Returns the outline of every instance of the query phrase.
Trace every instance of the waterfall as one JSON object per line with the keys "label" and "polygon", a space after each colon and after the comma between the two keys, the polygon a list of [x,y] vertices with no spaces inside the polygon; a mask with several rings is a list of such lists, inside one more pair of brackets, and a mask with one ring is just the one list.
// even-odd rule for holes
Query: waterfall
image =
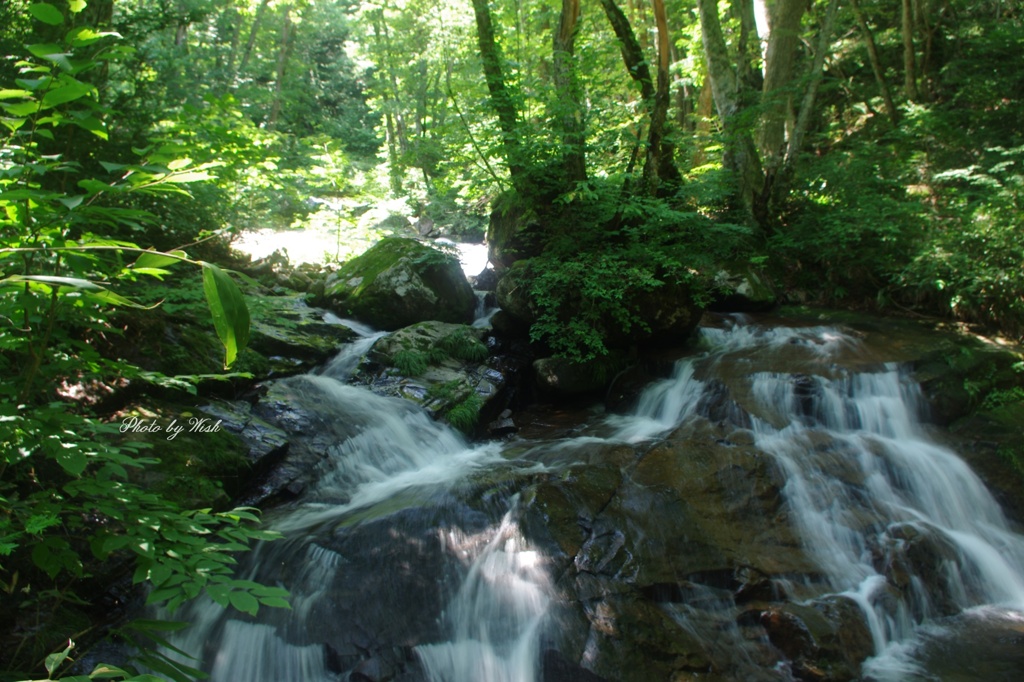
{"label": "waterfall", "polygon": [[[201,599],[187,608],[183,616],[193,625],[174,640],[174,646],[195,658],[190,661],[171,651],[164,652],[189,666],[198,660],[212,682],[322,682],[342,680],[373,645],[346,647],[337,643],[352,639],[336,609],[340,597],[382,610],[378,622],[402,618],[404,605],[385,592],[349,594],[349,570],[362,553],[375,551],[375,545],[404,540],[408,551],[403,561],[379,565],[384,588],[418,570],[411,562],[438,554],[435,564],[456,564],[450,576],[431,576],[437,599],[449,598],[443,624],[436,624],[441,642],[416,647],[427,679],[439,682],[478,680],[528,682],[538,679],[538,646],[549,590],[542,557],[529,547],[517,529],[514,499],[507,503],[505,513],[488,520],[488,514],[452,503],[452,491],[482,472],[520,467],[503,459],[498,443],[469,445],[460,434],[407,401],[383,397],[344,383],[381,333],[356,326],[359,336],[317,373],[277,381],[276,397],[304,416],[301,429],[314,429],[325,450],[317,465],[316,482],[295,502],[270,511],[265,518],[268,528],[283,533],[285,540],[258,544],[246,559],[240,578],[289,588],[291,611],[263,608],[255,620]],[[363,571],[362,581],[372,584],[380,577]],[[361,532],[373,536],[373,541],[348,539]],[[442,540],[429,548],[427,536]],[[378,657],[388,666],[389,651]]]}
{"label": "waterfall", "polygon": [[[540,630],[548,605],[548,579],[537,552],[529,548],[516,527],[513,507],[505,516],[484,549],[473,562],[446,614],[453,635],[449,642],[419,646],[417,652],[430,680],[437,682],[467,682],[471,680],[486,680],[490,682],[532,682],[538,678]],[[460,553],[473,539],[454,531],[446,539],[452,550]]]}
{"label": "waterfall", "polygon": [[[393,678],[439,682],[534,682],[541,679],[541,645],[558,639],[548,622],[556,598],[554,561],[524,536],[530,487],[538,480],[571,479],[612,447],[627,453],[620,461],[624,480],[633,462],[695,424],[729,425],[778,475],[784,515],[814,569],[809,576],[778,577],[791,604],[840,598],[862,617],[875,650],[860,672],[868,680],[933,679],[917,657],[920,647],[978,623],[1024,618],[1024,538],[1013,532],[995,500],[961,458],[932,437],[920,418],[923,400],[907,369],[866,347],[857,335],[831,326],[767,327],[741,320],[701,330],[700,351],[678,361],[671,376],[648,385],[631,415],[593,416],[564,439],[473,444],[414,405],[344,383],[379,334],[368,329],[316,374],[282,380],[276,384],[277,398],[301,415],[292,433],[318,443],[315,481],[293,502],[267,512],[266,523],[287,539],[255,547],[238,577],[289,588],[292,610],[263,609],[256,620],[200,601],[184,615],[195,625],[173,642],[199,660],[214,682],[311,682]],[[613,589],[677,590],[656,608],[696,641],[704,642],[721,674],[760,680],[792,680],[792,674],[755,616],[725,587],[708,588],[684,575],[679,585],[632,585],[633,571],[600,578]],[[646,528],[624,525],[601,537],[616,538],[586,570],[596,572],[622,548],[657,532],[657,518]],[[600,654],[585,635],[585,662]],[[561,578],[587,563],[569,555],[571,566]],[[596,527],[596,519],[580,516],[580,526]]]}
{"label": "waterfall", "polygon": [[[678,361],[674,377],[654,384],[642,394],[635,416],[612,418],[616,438],[631,440],[660,436],[691,416],[722,417],[752,431],[756,447],[772,456],[786,481],[782,491],[804,547],[824,572],[832,593],[851,598],[862,608],[877,654],[864,666],[873,680],[901,680],[917,671],[908,659],[919,631],[937,632],[932,619],[971,609],[1024,611],[1024,538],[1012,531],[1000,508],[982,482],[954,452],[931,439],[918,418],[922,411],[920,391],[905,369],[894,363],[850,363],[867,354],[856,337],[830,327],[766,328],[751,324],[701,330],[708,351],[701,357]],[[886,569],[903,560],[908,536],[928,539],[942,559],[931,584],[925,586],[917,576],[897,599],[888,585]],[[768,369],[779,364],[792,368],[784,373]],[[725,384],[726,398],[713,392]]]}

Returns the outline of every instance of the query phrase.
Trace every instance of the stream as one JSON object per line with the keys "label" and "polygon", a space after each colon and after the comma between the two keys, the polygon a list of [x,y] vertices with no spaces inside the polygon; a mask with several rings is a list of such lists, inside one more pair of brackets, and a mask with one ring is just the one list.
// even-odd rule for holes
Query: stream
{"label": "stream", "polygon": [[[736,315],[701,329],[696,351],[676,361],[672,375],[647,386],[630,414],[607,414],[597,408],[566,424],[504,442],[471,443],[409,402],[380,396],[345,383],[378,334],[368,329],[318,373],[281,380],[278,387],[287,398],[292,436],[326,443],[315,480],[295,501],[267,511],[264,521],[286,539],[256,546],[238,576],[290,590],[292,610],[263,608],[256,619],[209,603],[194,603],[180,618],[194,624],[174,641],[216,682],[414,681],[495,682],[634,680],[874,680],[1015,679],[1012,662],[1000,678],[1000,656],[1017,656],[1024,641],[1024,544],[978,477],[923,424],[921,392],[907,369],[848,329],[831,326],[774,326]],[[991,666],[985,676],[956,677],[979,657]]]}

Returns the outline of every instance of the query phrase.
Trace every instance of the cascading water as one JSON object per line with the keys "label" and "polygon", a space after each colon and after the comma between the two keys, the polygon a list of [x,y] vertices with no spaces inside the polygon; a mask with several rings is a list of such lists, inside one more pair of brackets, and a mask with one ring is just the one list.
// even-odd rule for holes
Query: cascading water
{"label": "cascading water", "polygon": [[[617,429],[612,437],[632,440],[659,435],[692,417],[724,418],[753,432],[756,447],[772,455],[786,482],[782,490],[803,545],[823,571],[830,591],[853,599],[862,608],[877,654],[864,667],[871,680],[904,680],[922,672],[911,660],[920,624],[969,609],[994,608],[1024,617],[1024,537],[1012,532],[1002,512],[982,482],[956,454],[931,440],[920,423],[920,389],[895,362],[849,370],[837,361],[866,354],[856,339],[833,328],[820,327],[767,329],[754,326],[736,325],[702,332],[711,349],[703,358],[680,361],[672,378],[655,384],[643,394],[636,416],[610,420]],[[907,537],[941,546],[942,564],[927,586],[915,575],[898,595],[891,581],[894,566],[906,562]],[[795,368],[787,373],[769,370],[778,363]],[[789,585],[791,592],[800,594],[801,585]]]}
{"label": "cascading water", "polygon": [[[192,606],[185,616],[194,624],[174,645],[200,661],[213,682],[313,682],[344,679],[374,647],[368,628],[388,629],[388,621],[401,620],[409,604],[392,601],[397,595],[428,587],[437,593],[426,598],[428,615],[439,617],[441,592],[453,594],[446,624],[424,623],[422,637],[452,638],[447,642],[419,647],[427,680],[446,681],[477,679],[524,682],[536,679],[538,633],[547,602],[545,576],[539,559],[516,530],[514,505],[502,516],[455,501],[452,491],[483,469],[509,469],[496,443],[471,446],[457,433],[406,401],[378,396],[366,390],[344,384],[361,357],[381,334],[341,320],[362,334],[317,374],[279,381],[276,395],[304,416],[298,428],[316,428],[327,451],[318,465],[316,484],[304,492],[300,500],[267,513],[267,526],[284,534],[284,541],[260,544],[248,558],[245,579],[286,586],[291,592],[291,611],[262,609],[258,623],[205,601]],[[353,590],[348,570],[387,543],[406,544],[406,549],[383,553],[375,574],[367,578],[365,565],[359,578],[369,589]],[[403,654],[386,650],[371,661],[378,666],[400,666]],[[353,627],[343,621],[359,607],[380,612]],[[434,563],[424,569],[442,574],[416,578],[416,560]],[[402,580],[412,585],[390,595],[387,590]]]}
{"label": "cascading water", "polygon": [[[555,576],[590,575],[586,595],[577,598],[598,624],[580,635],[582,666],[601,669],[600,631],[625,639],[631,633],[617,629],[614,606],[618,593],[653,594],[657,610],[706,650],[702,665],[721,679],[790,680],[796,676],[756,620],[728,588],[703,586],[689,573],[673,584],[644,585],[643,544],[657,538],[658,518],[642,530],[631,521],[606,532],[590,512],[572,511],[586,535],[568,523],[568,544],[583,544],[561,564],[527,541],[519,526],[537,507],[532,497],[537,481],[574,481],[601,453],[616,452],[624,481],[608,489],[616,496],[653,448],[710,423],[741,434],[778,474],[785,513],[776,522],[789,524],[814,570],[777,576],[774,589],[797,605],[836,597],[858,606],[874,649],[860,674],[870,680],[932,679],[917,650],[979,620],[1024,619],[1024,539],[1012,531],[990,494],[960,458],[931,439],[919,420],[920,394],[907,372],[848,333],[832,327],[769,327],[734,323],[702,330],[703,353],[678,362],[673,375],[646,388],[634,413],[594,419],[567,439],[472,446],[407,402],[379,397],[343,383],[376,337],[369,330],[319,373],[282,381],[277,395],[307,416],[292,431],[316,432],[325,452],[317,465],[317,479],[296,502],[268,512],[267,523],[288,538],[255,549],[243,577],[289,588],[293,610],[263,609],[258,622],[200,603],[187,615],[195,624],[176,645],[197,655],[214,681],[271,682],[365,679],[432,680],[436,682],[529,682],[541,679],[541,642],[559,638],[544,627],[566,587]],[[630,679],[655,679],[638,669]],[[642,503],[621,502],[626,512]]]}

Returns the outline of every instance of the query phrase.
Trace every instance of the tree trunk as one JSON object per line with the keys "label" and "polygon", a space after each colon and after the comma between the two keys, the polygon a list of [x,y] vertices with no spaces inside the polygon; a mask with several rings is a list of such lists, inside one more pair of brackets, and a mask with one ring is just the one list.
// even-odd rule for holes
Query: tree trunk
{"label": "tree trunk", "polygon": [[504,78],[499,49],[495,37],[488,0],[472,0],[477,28],[478,43],[485,79],[490,95],[491,106],[497,116],[502,134],[504,155],[509,169],[513,186],[522,193],[529,193],[526,184],[526,165],[519,139],[517,110]]}
{"label": "tree trunk", "polygon": [[274,94],[271,110],[268,121],[268,128],[275,128],[280,114],[283,90],[283,85],[286,73],[287,63],[291,45],[291,34],[292,28],[291,11],[292,7],[288,4],[284,9],[284,13],[277,64]]}
{"label": "tree trunk", "polygon": [[912,0],[902,0],[901,27],[903,46],[903,54],[905,85],[905,89],[908,100],[913,101],[918,99],[915,52],[913,37],[914,26]]}
{"label": "tree trunk", "polygon": [[257,9],[249,34],[238,71],[240,74],[244,72],[247,66],[251,56],[257,36],[258,30],[270,0],[261,0],[261,3]]}
{"label": "tree trunk", "polygon": [[562,163],[566,179],[571,186],[586,180],[585,141],[584,115],[581,100],[581,90],[574,61],[574,46],[579,27],[580,10],[580,0],[563,0],[559,26],[553,33],[553,76],[555,95],[554,108],[554,118],[561,134]]}
{"label": "tree trunk", "polygon": [[620,50],[627,70],[632,78],[640,84],[642,98],[645,103],[653,101],[655,90],[646,58],[628,19],[616,3],[612,0],[600,0],[601,4],[618,39]]}
{"label": "tree trunk", "polygon": [[899,121],[899,113],[894,104],[888,85],[885,80],[883,71],[874,38],[857,0],[850,0],[857,22],[864,37],[868,52],[870,64],[883,99],[887,113],[893,125],[898,127]]}
{"label": "tree trunk", "polygon": [[806,4],[803,0],[775,0],[767,3],[770,32],[767,39],[762,96],[762,119],[759,134],[758,145],[768,178],[772,178],[784,159],[785,146],[785,126],[791,107],[791,89],[797,52],[799,46],[800,28]]}
{"label": "tree trunk", "polygon": [[628,73],[640,85],[642,100],[650,118],[647,140],[647,148],[643,171],[644,184],[648,193],[655,194],[663,181],[679,181],[679,173],[674,164],[674,149],[664,136],[670,100],[670,86],[668,70],[670,54],[670,44],[666,12],[663,0],[653,0],[656,25],[658,29],[658,58],[656,63],[657,87],[652,79],[646,56],[627,17],[613,0],[601,0],[602,7],[619,41],[620,50]]}
{"label": "tree trunk", "polygon": [[720,22],[716,0],[697,0],[705,55],[713,98],[726,137],[725,166],[734,173],[737,185],[736,196],[741,211],[749,223],[764,224],[763,199],[764,179],[757,151],[750,130],[739,123],[741,88],[737,75],[733,70]]}
{"label": "tree trunk", "polygon": [[731,11],[734,17],[739,20],[740,29],[739,38],[736,44],[737,52],[738,75],[748,90],[760,91],[763,87],[763,73],[760,67],[756,67],[755,63],[759,61],[761,49],[755,17],[753,0],[732,0]]}
{"label": "tree trunk", "polygon": [[787,169],[791,170],[800,151],[809,126],[814,107],[817,93],[824,75],[824,63],[828,53],[838,7],[838,0],[830,0],[826,13],[818,34],[818,41],[815,47],[815,52],[809,75],[809,81],[802,100],[798,116],[787,146],[785,162]]}
{"label": "tree trunk", "polygon": [[663,0],[653,0],[654,12],[658,35],[657,88],[654,95],[650,113],[650,121],[647,150],[643,175],[647,190],[650,195],[655,195],[663,183],[677,182],[681,179],[674,163],[674,147],[665,141],[665,131],[670,99],[669,65],[670,43],[667,22],[667,16]]}

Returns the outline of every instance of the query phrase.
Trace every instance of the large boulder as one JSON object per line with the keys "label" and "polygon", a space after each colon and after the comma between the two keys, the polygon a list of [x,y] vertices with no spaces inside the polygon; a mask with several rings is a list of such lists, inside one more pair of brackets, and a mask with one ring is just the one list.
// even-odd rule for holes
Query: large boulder
{"label": "large boulder", "polygon": [[476,300],[471,288],[462,271],[457,258],[412,239],[402,238],[386,238],[360,256],[346,263],[325,285],[326,305],[343,316],[349,316],[383,330],[393,330],[426,320],[460,323],[472,321]]}

